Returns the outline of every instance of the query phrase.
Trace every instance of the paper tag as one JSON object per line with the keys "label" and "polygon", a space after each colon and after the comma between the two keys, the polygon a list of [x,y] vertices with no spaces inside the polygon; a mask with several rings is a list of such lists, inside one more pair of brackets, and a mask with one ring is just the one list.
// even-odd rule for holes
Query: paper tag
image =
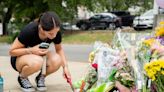
{"label": "paper tag", "polygon": [[148,88],[152,87],[151,86],[151,79],[149,79],[148,82]]}
{"label": "paper tag", "polygon": [[142,89],[142,82],[143,81],[139,80],[137,82],[137,89]]}

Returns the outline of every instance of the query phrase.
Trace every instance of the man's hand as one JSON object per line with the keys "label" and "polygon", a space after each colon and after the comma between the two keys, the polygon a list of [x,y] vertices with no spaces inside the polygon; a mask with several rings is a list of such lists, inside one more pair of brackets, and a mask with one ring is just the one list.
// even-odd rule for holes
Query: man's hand
{"label": "man's hand", "polygon": [[129,89],[123,85],[118,81],[115,82],[115,87],[121,92],[131,92],[130,89]]}
{"label": "man's hand", "polygon": [[33,54],[42,56],[47,54],[48,53],[48,49],[43,49],[39,48],[39,45],[37,45],[31,48],[28,49],[33,53],[31,54]]}
{"label": "man's hand", "polygon": [[66,79],[71,79],[71,75],[69,71],[68,66],[64,66],[63,69],[63,77]]}

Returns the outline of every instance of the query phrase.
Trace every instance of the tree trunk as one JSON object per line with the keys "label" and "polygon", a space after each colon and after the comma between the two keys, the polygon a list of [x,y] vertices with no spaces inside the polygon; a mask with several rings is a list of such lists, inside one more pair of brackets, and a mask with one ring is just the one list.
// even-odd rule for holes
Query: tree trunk
{"label": "tree trunk", "polygon": [[2,29],[3,35],[7,35],[6,27],[6,23],[4,22],[2,23],[2,27],[3,31]]}
{"label": "tree trunk", "polygon": [[4,14],[3,22],[2,26],[3,24],[3,35],[8,35],[8,29],[7,31],[8,24],[12,15],[12,9],[14,8],[10,7],[9,7],[7,12]]}

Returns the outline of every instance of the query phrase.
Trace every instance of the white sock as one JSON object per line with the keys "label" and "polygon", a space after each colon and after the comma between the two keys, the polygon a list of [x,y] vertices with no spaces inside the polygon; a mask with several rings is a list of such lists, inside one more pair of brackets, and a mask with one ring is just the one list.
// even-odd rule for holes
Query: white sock
{"label": "white sock", "polygon": [[22,78],[27,78],[22,74],[21,73],[18,75]]}

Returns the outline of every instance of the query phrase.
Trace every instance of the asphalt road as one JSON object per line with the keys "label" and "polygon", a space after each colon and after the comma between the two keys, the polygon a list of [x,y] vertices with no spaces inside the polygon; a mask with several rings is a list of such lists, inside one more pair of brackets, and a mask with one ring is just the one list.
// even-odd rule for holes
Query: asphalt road
{"label": "asphalt road", "polygon": [[[86,62],[88,61],[88,56],[90,52],[91,52],[93,48],[92,49],[92,45],[71,45],[63,44],[63,46],[67,60],[70,61]],[[0,56],[9,56],[8,52],[10,47],[10,45],[8,44],[0,44]],[[53,49],[53,46],[50,46],[50,49]]]}

